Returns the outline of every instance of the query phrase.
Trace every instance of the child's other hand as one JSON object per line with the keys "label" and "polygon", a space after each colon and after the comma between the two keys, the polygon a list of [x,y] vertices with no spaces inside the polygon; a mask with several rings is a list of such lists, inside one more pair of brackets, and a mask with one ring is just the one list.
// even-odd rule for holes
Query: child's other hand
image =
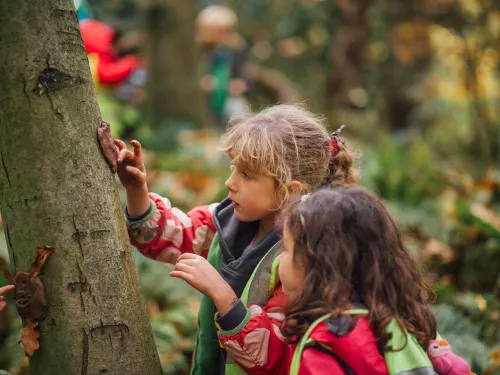
{"label": "child's other hand", "polygon": [[145,186],[146,182],[146,173],[142,156],[142,148],[139,142],[133,139],[130,143],[133,148],[133,152],[127,149],[126,145],[122,140],[115,139],[115,143],[119,150],[118,163],[118,168],[117,172],[121,182],[126,189],[133,188],[141,188]]}
{"label": "child's other hand", "polygon": [[8,292],[11,291],[15,290],[15,286],[13,285],[6,285],[8,286],[0,287],[0,311],[2,311],[6,308],[7,304],[4,299],[3,294]]}
{"label": "child's other hand", "polygon": [[227,284],[215,268],[204,258],[198,255],[190,253],[185,253],[179,257],[173,271],[170,274],[171,276],[183,279],[194,288],[212,299],[215,292],[220,288],[224,288]]}

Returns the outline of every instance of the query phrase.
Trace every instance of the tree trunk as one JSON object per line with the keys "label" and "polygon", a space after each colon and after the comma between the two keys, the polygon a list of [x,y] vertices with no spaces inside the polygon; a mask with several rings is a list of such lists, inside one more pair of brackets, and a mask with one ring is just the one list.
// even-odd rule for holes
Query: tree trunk
{"label": "tree trunk", "polygon": [[277,70],[253,64],[248,64],[246,68],[246,76],[252,84],[252,90],[263,96],[267,100],[261,105],[273,105],[278,103],[285,104],[295,104],[301,100],[300,94],[296,89],[290,79],[285,75]]}
{"label": "tree trunk", "polygon": [[145,34],[145,55],[148,65],[147,100],[151,125],[157,128],[170,123],[173,124],[183,122],[194,123],[199,127],[208,125],[206,107],[199,84],[198,63],[194,29],[195,19],[195,7],[194,0],[144,0],[142,4],[142,14],[143,30]]}
{"label": "tree trunk", "polygon": [[123,219],[114,178],[101,153],[96,138],[96,130],[100,124],[100,114],[72,0],[5,0],[0,3],[0,55],[6,57],[0,66],[0,202],[13,272],[27,271],[34,258],[36,245],[49,245],[56,248],[42,270],[41,278],[45,286],[48,308],[46,317],[40,323],[40,348],[30,360],[31,373],[37,375],[158,374],[162,372],[142,297]]}
{"label": "tree trunk", "polygon": [[432,51],[430,46],[429,25],[427,19],[428,15],[425,8],[426,4],[419,0],[413,0],[405,2],[395,2],[386,0],[384,4],[386,16],[385,22],[388,30],[388,39],[389,55],[383,66],[379,85],[384,88],[385,111],[389,128],[393,131],[404,130],[414,126],[423,128],[427,125],[422,121],[412,124],[412,117],[418,101],[408,92],[424,80],[432,61]]}
{"label": "tree trunk", "polygon": [[356,2],[336,1],[337,10],[339,14],[338,25],[336,28],[336,35],[330,47],[330,59],[331,63],[327,81],[327,95],[330,99],[330,103],[335,107],[347,107],[351,106],[360,107],[364,107],[367,105],[366,92],[366,86],[363,77],[363,73],[365,66],[365,51],[369,40],[370,32],[366,13],[372,4],[373,0],[362,0]]}

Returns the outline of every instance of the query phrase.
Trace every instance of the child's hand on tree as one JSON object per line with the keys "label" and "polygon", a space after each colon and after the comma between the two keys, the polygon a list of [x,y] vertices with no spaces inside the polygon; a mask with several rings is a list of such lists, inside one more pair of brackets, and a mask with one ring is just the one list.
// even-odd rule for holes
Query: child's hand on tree
{"label": "child's hand on tree", "polygon": [[193,287],[213,300],[221,316],[225,315],[234,305],[238,299],[236,295],[228,283],[222,277],[216,269],[204,258],[198,255],[190,253],[185,253],[179,257],[173,271],[169,274],[173,277],[176,277],[184,280]]}
{"label": "child's hand on tree", "polygon": [[6,308],[7,304],[4,299],[3,294],[8,292],[11,291],[15,290],[15,286],[13,285],[6,285],[8,286],[0,287],[0,311],[2,311]]}
{"label": "child's hand on tree", "polygon": [[126,145],[122,140],[114,139],[115,143],[119,150],[117,173],[121,182],[126,189],[143,188],[146,184],[146,172],[142,157],[142,148],[139,142],[133,139],[130,143],[133,148],[133,152],[127,149]]}

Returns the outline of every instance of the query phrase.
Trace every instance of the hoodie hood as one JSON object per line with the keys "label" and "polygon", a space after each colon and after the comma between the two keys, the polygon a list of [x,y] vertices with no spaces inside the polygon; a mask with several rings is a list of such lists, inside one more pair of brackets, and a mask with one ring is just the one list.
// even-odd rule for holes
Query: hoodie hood
{"label": "hoodie hood", "polygon": [[329,319],[317,326],[312,332],[310,336],[314,341],[331,349],[334,354],[339,358],[356,374],[388,375],[387,365],[384,358],[378,351],[376,339],[369,322],[365,317],[350,317],[343,316],[335,319]]}
{"label": "hoodie hood", "polygon": [[224,279],[232,288],[239,298],[252,273],[259,262],[266,254],[279,240],[277,230],[273,228],[257,241],[252,244],[252,241],[258,229],[258,221],[250,222],[242,222],[234,216],[234,209],[229,199],[226,199],[218,205],[214,211],[213,216],[214,225],[219,235],[219,244],[222,256],[219,272]]}

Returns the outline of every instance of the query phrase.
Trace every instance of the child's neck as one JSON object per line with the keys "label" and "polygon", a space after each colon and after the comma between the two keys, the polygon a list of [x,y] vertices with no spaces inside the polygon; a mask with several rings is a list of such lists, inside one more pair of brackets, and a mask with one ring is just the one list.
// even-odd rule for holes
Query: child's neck
{"label": "child's neck", "polygon": [[257,241],[261,238],[275,226],[275,220],[277,213],[278,212],[274,212],[264,217],[259,220],[259,224],[257,232],[253,240],[253,243]]}

